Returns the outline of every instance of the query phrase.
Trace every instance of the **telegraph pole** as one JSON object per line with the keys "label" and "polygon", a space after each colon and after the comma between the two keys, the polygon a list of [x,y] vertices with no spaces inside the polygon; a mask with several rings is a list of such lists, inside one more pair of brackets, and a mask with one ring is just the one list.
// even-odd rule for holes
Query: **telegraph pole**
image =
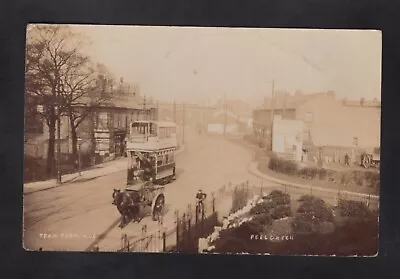
{"label": "telegraph pole", "polygon": [[145,115],[145,120],[149,120],[147,119],[146,104],[146,96],[144,96],[143,103],[143,112]]}
{"label": "telegraph pole", "polygon": [[273,78],[272,83],[271,101],[270,108],[270,119],[271,117],[270,126],[270,145],[272,151],[272,131],[273,125],[274,113],[275,91],[274,93],[275,87],[275,81]]}
{"label": "telegraph pole", "polygon": [[182,106],[182,142],[184,145],[185,139],[185,103],[183,103]]}
{"label": "telegraph pole", "polygon": [[226,99],[226,95],[224,92],[224,100],[223,104],[224,114],[224,121],[223,134],[225,137],[226,133],[227,119],[227,106]]}
{"label": "telegraph pole", "polygon": [[60,162],[61,160],[61,146],[60,142],[61,138],[61,134],[60,130],[61,126],[60,115],[58,115],[57,128],[57,183],[61,184],[62,183],[61,176]]}
{"label": "telegraph pole", "polygon": [[176,115],[176,102],[174,99],[173,108],[173,117],[175,124],[177,122]]}
{"label": "telegraph pole", "polygon": [[287,93],[286,88],[284,94],[284,99],[282,113],[282,119],[284,119],[284,115],[286,111],[286,103]]}

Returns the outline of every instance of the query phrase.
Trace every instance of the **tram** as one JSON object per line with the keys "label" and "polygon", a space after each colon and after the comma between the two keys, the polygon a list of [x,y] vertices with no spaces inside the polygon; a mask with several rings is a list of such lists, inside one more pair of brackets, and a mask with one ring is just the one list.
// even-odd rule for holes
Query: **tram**
{"label": "tram", "polygon": [[135,185],[150,181],[154,184],[161,185],[165,185],[175,179],[175,154],[178,145],[177,138],[177,128],[175,123],[164,121],[136,121],[130,124],[130,133],[126,140],[126,149],[128,160],[127,185]]}

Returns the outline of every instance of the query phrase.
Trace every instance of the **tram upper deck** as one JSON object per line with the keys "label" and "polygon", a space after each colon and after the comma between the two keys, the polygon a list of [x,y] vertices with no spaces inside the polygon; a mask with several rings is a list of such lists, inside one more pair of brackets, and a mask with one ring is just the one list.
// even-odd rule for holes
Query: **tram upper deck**
{"label": "tram upper deck", "polygon": [[130,124],[130,133],[127,139],[126,144],[126,151],[138,151],[147,152],[154,151],[171,148],[175,149],[178,145],[177,136],[177,129],[176,124],[172,122],[162,121],[136,121]]}

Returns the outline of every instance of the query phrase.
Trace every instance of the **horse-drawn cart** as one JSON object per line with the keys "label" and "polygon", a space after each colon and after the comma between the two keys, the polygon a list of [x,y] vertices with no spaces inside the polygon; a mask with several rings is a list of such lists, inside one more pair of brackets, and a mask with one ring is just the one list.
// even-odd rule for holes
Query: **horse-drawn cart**
{"label": "horse-drawn cart", "polygon": [[369,168],[372,166],[379,168],[380,166],[380,154],[372,153],[363,153],[361,157],[361,166],[368,169]]}
{"label": "horse-drawn cart", "polygon": [[132,220],[139,223],[141,219],[147,216],[151,216],[153,221],[161,222],[163,216],[165,204],[164,186],[156,185],[149,181],[133,187],[128,187],[123,190],[115,189],[112,196],[113,198],[113,204],[117,206],[117,208],[121,215],[121,222],[120,226],[121,228],[127,225]]}

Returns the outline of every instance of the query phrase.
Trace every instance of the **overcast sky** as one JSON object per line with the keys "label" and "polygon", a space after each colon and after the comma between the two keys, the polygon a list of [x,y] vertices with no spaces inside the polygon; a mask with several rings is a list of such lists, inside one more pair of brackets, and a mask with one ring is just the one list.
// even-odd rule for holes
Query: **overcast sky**
{"label": "overcast sky", "polygon": [[238,98],[251,103],[262,101],[264,97],[271,94],[271,80],[275,79],[275,89],[293,91],[300,90],[307,94],[332,90],[340,97],[346,97],[350,99],[359,99],[363,97],[367,99],[380,98],[381,70],[381,34],[376,31],[346,31],[324,30],[209,28],[175,27],[105,26],[81,26],[73,26],[90,38],[91,44],[85,49],[95,61],[105,64],[114,75],[130,82],[140,84],[141,93],[159,100],[195,102],[206,102],[208,98],[212,103],[219,97]]}

